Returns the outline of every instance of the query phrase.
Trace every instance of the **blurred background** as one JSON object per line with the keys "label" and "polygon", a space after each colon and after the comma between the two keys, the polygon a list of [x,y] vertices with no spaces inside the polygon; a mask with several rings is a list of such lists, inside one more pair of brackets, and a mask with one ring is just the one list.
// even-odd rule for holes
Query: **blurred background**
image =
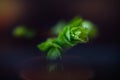
{"label": "blurred background", "polygon": [[[35,46],[45,40],[47,39],[45,38],[51,37],[50,29],[59,21],[62,20],[68,21],[75,17],[76,16],[81,16],[85,19],[91,20],[92,22],[96,24],[99,31],[99,36],[95,39],[86,44],[80,44],[71,49],[71,50],[67,51],[65,55],[70,55],[81,56],[80,60],[82,63],[89,64],[92,68],[94,72],[95,75],[92,80],[108,80],[112,78],[114,80],[117,75],[118,75],[117,72],[119,68],[118,61],[118,57],[120,56],[119,49],[120,40],[119,35],[119,29],[120,31],[119,22],[119,1],[117,0],[0,0],[0,80],[22,80],[20,76],[19,75],[19,68],[20,64],[24,62],[26,60],[30,59],[34,57],[41,56],[41,52]],[[36,31],[36,35],[34,37],[30,38],[17,38],[12,35],[12,33],[13,29],[17,27],[19,25],[23,25]]]}

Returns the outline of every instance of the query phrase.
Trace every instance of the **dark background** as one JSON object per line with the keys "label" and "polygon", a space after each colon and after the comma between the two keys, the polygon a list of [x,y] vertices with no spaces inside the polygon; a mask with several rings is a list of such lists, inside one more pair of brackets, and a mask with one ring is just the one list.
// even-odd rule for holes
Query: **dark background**
{"label": "dark background", "polygon": [[[21,78],[19,75],[19,65],[26,60],[27,60],[33,57],[41,56],[41,53],[36,47],[37,44],[45,40],[46,38],[51,37],[50,32],[50,28],[56,23],[61,20],[69,21],[70,20],[76,16],[81,16],[86,19],[90,20],[96,24],[99,31],[99,36],[95,39],[86,44],[80,44],[76,46],[70,50],[66,52],[66,55],[76,55],[81,56],[80,62],[81,61],[87,64],[91,65],[95,74],[93,80],[107,80],[111,79],[116,80],[117,72],[119,68],[118,61],[119,55],[119,46],[120,42],[119,33],[120,28],[119,25],[119,5],[119,1],[117,0],[0,0],[0,6],[1,6],[3,2],[4,4],[0,9],[0,80],[21,80]],[[34,38],[29,39],[21,38],[17,38],[13,37],[11,33],[14,28],[19,25],[24,25],[35,30],[37,34]]]}

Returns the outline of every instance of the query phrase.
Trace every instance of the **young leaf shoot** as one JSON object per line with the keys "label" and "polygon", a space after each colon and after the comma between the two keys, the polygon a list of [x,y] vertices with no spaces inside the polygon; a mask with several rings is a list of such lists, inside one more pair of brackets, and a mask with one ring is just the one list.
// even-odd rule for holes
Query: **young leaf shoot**
{"label": "young leaf shoot", "polygon": [[[38,46],[39,50],[40,50],[47,53],[46,55],[47,59],[54,60],[58,59],[59,57],[60,59],[64,50],[72,47],[78,44],[79,43],[86,43],[90,40],[88,39],[94,38],[97,32],[97,30],[95,26],[92,22],[85,20],[79,17],[75,17],[75,18],[63,26],[62,30],[58,30],[60,31],[57,37],[55,38],[50,38],[48,39],[44,42],[40,44],[38,44]],[[58,27],[60,26],[55,26]]]}

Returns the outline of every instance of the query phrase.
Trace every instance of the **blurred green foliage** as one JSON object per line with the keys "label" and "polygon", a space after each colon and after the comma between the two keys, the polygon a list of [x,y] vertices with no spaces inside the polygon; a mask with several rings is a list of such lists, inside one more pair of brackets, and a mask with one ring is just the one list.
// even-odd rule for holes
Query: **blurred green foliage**
{"label": "blurred green foliage", "polygon": [[[76,17],[69,22],[65,24],[61,22],[62,23],[58,23],[58,25],[54,27],[53,31],[54,30],[56,31],[55,34],[55,35],[57,34],[59,35],[55,38],[50,38],[48,39],[44,42],[38,45],[38,48],[42,51],[47,53],[46,55],[47,59],[54,60],[58,58],[61,58],[61,56],[64,50],[68,48],[70,48],[78,44],[79,43],[86,43],[90,40],[89,39],[95,38],[93,37],[96,37],[97,31],[96,26],[91,22],[87,20],[84,20],[80,17]],[[55,30],[55,29],[59,29],[60,30]]]}
{"label": "blurred green foliage", "polygon": [[13,33],[12,33],[14,37],[23,38],[31,38],[35,36],[35,31],[31,29],[24,26],[17,26],[13,31]]}

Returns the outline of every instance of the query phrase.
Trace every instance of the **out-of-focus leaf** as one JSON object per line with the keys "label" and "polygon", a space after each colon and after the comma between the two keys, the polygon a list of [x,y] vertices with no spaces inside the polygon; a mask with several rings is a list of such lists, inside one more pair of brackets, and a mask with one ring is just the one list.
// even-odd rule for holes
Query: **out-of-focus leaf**
{"label": "out-of-focus leaf", "polygon": [[56,35],[60,34],[58,33],[61,32],[61,31],[64,27],[66,23],[64,22],[66,21],[59,21],[51,30],[52,34]]}
{"label": "out-of-focus leaf", "polygon": [[87,20],[83,21],[82,26],[88,30],[88,34],[89,38],[95,38],[98,34],[98,30],[95,24],[91,23],[93,22]]}
{"label": "out-of-focus leaf", "polygon": [[53,60],[54,60],[61,57],[61,53],[59,49],[58,48],[54,48],[54,47],[50,49],[47,54],[47,58]]}
{"label": "out-of-focus leaf", "polygon": [[35,36],[35,31],[31,29],[27,28],[24,26],[19,26],[15,28],[12,33],[13,35],[13,36],[17,37],[26,38],[31,38]]}

